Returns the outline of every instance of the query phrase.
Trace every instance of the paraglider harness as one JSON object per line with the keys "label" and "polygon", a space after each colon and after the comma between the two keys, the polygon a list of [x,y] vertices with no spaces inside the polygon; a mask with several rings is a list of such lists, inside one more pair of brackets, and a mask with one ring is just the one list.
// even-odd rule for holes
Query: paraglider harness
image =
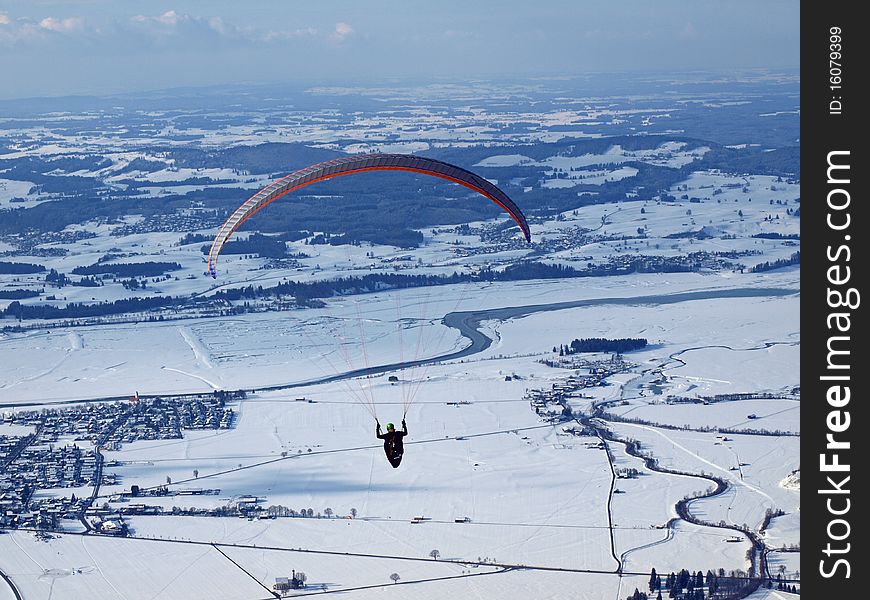
{"label": "paraglider harness", "polygon": [[384,439],[384,450],[387,458],[393,468],[397,468],[401,462],[403,454],[403,437],[408,435],[407,426],[403,417],[402,423],[403,431],[397,431],[392,427],[392,423],[388,423],[386,433],[382,433],[380,424],[377,420],[376,433],[377,439]]}

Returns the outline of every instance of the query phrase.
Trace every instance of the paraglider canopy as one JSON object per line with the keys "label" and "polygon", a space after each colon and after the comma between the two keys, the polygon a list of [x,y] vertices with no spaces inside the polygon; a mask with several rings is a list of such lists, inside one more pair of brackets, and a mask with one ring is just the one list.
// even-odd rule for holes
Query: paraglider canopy
{"label": "paraglider canopy", "polygon": [[410,171],[429,175],[452,181],[475,191],[493,201],[506,211],[520,227],[527,241],[530,241],[530,231],[525,217],[516,204],[498,187],[484,178],[454,165],[433,159],[407,154],[364,154],[343,157],[309,166],[284,177],[261,189],[238,208],[221,227],[211,246],[208,259],[209,273],[216,279],[216,261],[224,245],[235,231],[248,219],[264,207],[280,197],[304,186],[335,177],[364,171],[387,170]]}

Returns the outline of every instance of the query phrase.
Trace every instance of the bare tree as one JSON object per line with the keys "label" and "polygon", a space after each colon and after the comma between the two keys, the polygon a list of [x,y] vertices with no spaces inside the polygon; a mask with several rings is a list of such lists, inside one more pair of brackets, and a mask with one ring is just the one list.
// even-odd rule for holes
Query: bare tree
{"label": "bare tree", "polygon": [[356,508],[351,508],[350,511],[350,515],[354,518],[357,516],[358,512]]}
{"label": "bare tree", "polygon": [[392,580],[394,584],[397,583],[400,578],[399,574],[398,573],[394,573],[389,576],[391,580]]}
{"label": "bare tree", "polygon": [[433,559],[437,560],[440,555],[440,554],[439,550],[435,549],[433,549],[429,554]]}
{"label": "bare tree", "polygon": [[327,518],[331,518],[333,514],[333,510],[330,508],[328,507],[324,509],[324,514],[325,514]]}

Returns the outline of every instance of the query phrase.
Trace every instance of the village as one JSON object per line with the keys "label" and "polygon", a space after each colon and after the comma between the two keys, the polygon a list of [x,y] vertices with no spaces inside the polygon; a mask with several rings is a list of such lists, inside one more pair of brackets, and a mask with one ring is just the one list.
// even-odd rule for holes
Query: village
{"label": "village", "polygon": [[104,505],[94,506],[101,486],[119,484],[119,477],[109,471],[117,462],[104,460],[101,449],[118,450],[123,444],[141,440],[178,439],[186,429],[228,429],[233,426],[234,410],[225,404],[238,397],[238,393],[216,392],[212,394],[182,396],[170,398],[140,398],[138,392],[125,402],[90,403],[66,408],[8,412],[2,416],[2,423],[31,432],[20,436],[0,434],[0,526],[52,530],[64,529],[63,520],[79,521],[84,528],[112,534],[123,534],[124,528],[118,514]]}

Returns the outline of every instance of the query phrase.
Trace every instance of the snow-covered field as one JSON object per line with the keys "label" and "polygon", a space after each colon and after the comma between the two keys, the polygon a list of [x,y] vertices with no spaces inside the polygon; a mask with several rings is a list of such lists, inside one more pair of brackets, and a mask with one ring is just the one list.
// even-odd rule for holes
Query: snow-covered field
{"label": "snow-covered field", "polygon": [[[656,306],[655,298],[674,293],[709,289],[712,297],[738,283],[741,288],[783,287],[796,290],[797,273],[779,272],[775,275],[745,277],[738,280],[689,274],[635,275],[626,277],[456,286],[456,291],[444,288],[385,292],[332,300],[327,308],[157,323],[141,323],[39,330],[0,337],[0,345],[9,357],[0,366],[0,385],[5,403],[62,400],[125,395],[255,388],[309,381],[364,367],[440,355],[466,346],[469,342],[439,322],[446,312],[588,300],[591,306],[549,313],[537,313],[502,325],[506,331],[480,358],[531,353],[540,355],[576,337],[646,337],[657,347],[656,355],[645,349],[635,360],[665,360],[675,352],[700,345],[686,322],[722,333],[718,343],[744,348],[769,342],[792,344],[797,336],[797,299],[700,300]],[[766,379],[761,390],[776,389],[794,382],[796,353],[775,345],[762,354],[774,360],[758,361],[746,357],[760,352],[736,351],[722,355],[726,366],[716,370],[700,359],[666,372],[679,392],[691,388],[694,393],[759,391],[759,381],[774,366],[780,379]],[[753,340],[758,327],[783,310],[794,317],[773,324],[784,324],[775,339]],[[728,386],[721,371],[745,361],[753,367]],[[645,302],[614,306],[611,299],[626,299],[634,296],[650,297]],[[597,307],[595,299],[609,299]],[[573,324],[565,332],[565,321]]]}
{"label": "snow-covered field", "polygon": [[[526,570],[509,570],[494,566],[461,564],[445,552],[438,561],[428,557],[429,549],[415,557],[356,556],[356,541],[369,524],[342,520],[322,521],[321,534],[331,529],[348,538],[350,555],[296,551],[286,546],[299,542],[295,531],[283,531],[279,549],[264,548],[276,539],[243,529],[248,523],[225,522],[226,538],[252,547],[215,546],[166,540],[154,541],[61,535],[47,542],[35,540],[33,536],[19,531],[0,537],[0,551],[4,568],[25,598],[119,598],[131,600],[203,598],[208,599],[271,598],[270,589],[276,577],[289,577],[293,571],[307,574],[307,593],[338,591],[346,598],[441,598],[453,594],[480,597],[529,597],[557,600],[580,590],[588,597],[605,597],[615,592],[620,585],[629,591],[644,585],[649,576],[627,576],[621,579],[608,574]],[[386,538],[384,545],[407,552],[411,548],[385,530],[374,532]],[[394,584],[389,577],[395,572],[400,577]],[[4,585],[0,593],[9,592]]]}
{"label": "snow-covered field", "polygon": [[[649,571],[749,570],[750,530],[771,547],[769,572],[794,575],[800,567],[800,393],[800,265],[753,274],[755,265],[789,258],[800,249],[799,182],[768,176],[695,169],[669,189],[673,201],[640,198],[631,191],[622,202],[589,205],[532,223],[533,245],[507,244],[493,252],[479,235],[498,221],[470,223],[471,233],[426,227],[420,249],[287,243],[288,253],[307,255],[284,263],[241,255],[222,256],[216,282],[204,276],[203,242],[181,245],[180,231],[115,234],[144,220],[131,214],[120,222],[71,225],[59,237],[3,260],[37,263],[65,274],[115,253],[117,260],[177,262],[181,267],[133,292],[109,278],[102,287],[50,287],[44,273],[0,275],[2,289],[39,292],[21,303],[107,302],[135,295],[208,296],[225,289],[381,273],[440,274],[502,268],[527,258],[580,269],[646,257],[714,256],[733,265],[690,273],[652,273],[419,288],[328,298],[324,308],[301,309],[263,300],[255,313],[210,317],[189,309],[152,323],[121,316],[118,321],[72,326],[45,321],[24,330],[0,332],[0,414],[99,399],[245,389],[246,398],[229,402],[236,415],[232,429],[184,431],[183,439],[137,441],[101,451],[118,483],[101,485],[96,506],[159,505],[165,514],[125,516],[132,538],[74,535],[85,527],[77,520],[64,521],[66,533],[41,541],[25,530],[0,534],[0,568],[27,598],[219,599],[268,598],[275,578],[304,571],[310,592],[338,592],[349,598],[624,598],[647,585]],[[225,168],[188,168],[144,149],[178,135],[195,138],[202,149],[289,140],[347,152],[417,152],[444,146],[490,148],[478,167],[538,166],[544,177],[523,185],[566,188],[636,178],[639,164],[689,168],[712,150],[670,140],[650,150],[629,151],[617,142],[596,154],[554,154],[533,160],[512,144],[600,136],[601,127],[626,123],[642,129],[678,110],[679,102],[625,108],[593,98],[565,100],[565,106],[532,113],[510,108],[488,112],[475,104],[484,84],[424,88],[428,96],[466,102],[459,115],[410,103],[395,114],[389,110],[354,113],[285,111],[274,123],[234,121],[215,129],[170,124],[153,138],[104,134],[42,136],[49,130],[7,129],[34,143],[10,144],[0,164],[28,157],[85,157],[99,151],[106,160],[65,174],[100,178],[110,188],[140,183],[143,197],[228,186],[257,189],[268,177]],[[593,337],[648,339],[646,348],[623,354],[622,370],[564,400],[578,419],[556,423],[536,414],[527,395],[616,362],[609,354],[573,356],[557,367],[559,345]],[[453,354],[472,343],[441,319],[454,311],[489,311],[475,327],[492,341],[489,348],[445,361],[348,378],[346,372]],[[181,510],[232,506],[251,495],[262,508],[312,509],[314,517],[239,518],[180,515]],[[374,420],[400,422],[406,405],[409,435],[402,467],[391,469],[374,434]],[[26,182],[0,178],[0,210],[57,199]],[[204,487],[219,492],[117,499],[134,486],[189,492]],[[406,90],[354,90],[354,94],[404,102]],[[34,498],[91,494],[85,487],[38,490]],[[25,437],[35,428],[2,423],[0,436]],[[778,600],[789,595],[764,590],[752,598]],[[677,503],[688,498],[689,521],[681,519]],[[14,252],[15,240],[0,242],[0,252]],[[711,496],[719,480],[725,491]]]}
{"label": "snow-covered field", "polygon": [[0,553],[3,572],[12,579],[24,598],[124,598],[131,599],[166,598],[202,598],[213,599],[264,598],[269,596],[259,584],[247,576],[211,546],[134,542],[135,546],[125,539],[86,536],[63,536],[47,541],[38,541],[32,534],[12,531],[0,536]]}
{"label": "snow-covered field", "polygon": [[[647,571],[747,569],[748,539],[737,531],[708,526],[719,522],[759,530],[767,510],[783,510],[764,535],[773,547],[799,542],[799,491],[780,485],[798,465],[799,438],[716,432],[716,428],[798,432],[799,271],[792,268],[757,274],[639,274],[617,277],[466,285],[427,290],[386,291],[330,300],[324,308],[152,323],[128,323],[7,333],[0,341],[7,359],[0,368],[0,389],[5,403],[45,403],[86,398],[236,389],[258,390],[232,405],[238,416],[233,430],[186,431],[182,440],[138,441],[104,453],[121,483],[102,486],[99,500],[119,509],[127,503],[109,500],[131,486],[220,489],[216,495],[145,496],[136,502],[161,505],[164,510],[221,507],[253,494],[263,507],[279,505],[334,517],[261,520],[166,515],[127,517],[133,536],[171,541],[81,539],[72,535],[37,543],[61,562],[39,558],[28,535],[1,536],[0,544],[19,543],[37,560],[0,558],[0,569],[38,597],[52,582],[73,597],[115,585],[119,597],[183,597],[203,572],[216,589],[209,598],[256,596],[294,569],[307,573],[310,583],[364,598],[413,591],[415,597],[436,598],[452,592],[489,596],[510,588],[526,596],[561,598],[581,588],[592,597],[624,596],[645,585]],[[607,442],[615,470],[637,469],[639,477],[614,479],[606,452],[595,437],[571,435],[541,420],[523,397],[529,389],[549,389],[574,371],[542,364],[559,344],[590,337],[645,337],[650,345],[624,356],[629,369],[569,400],[577,412],[603,402],[609,414],[639,423],[610,422],[607,427],[621,439],[639,441],[641,451],[675,474],[652,471],[617,442]],[[489,348],[459,360],[320,384],[307,383],[360,368],[442,355],[466,347],[470,341],[440,322],[447,312],[529,306],[514,318],[482,320],[478,328],[493,341]],[[674,217],[687,209],[637,202],[614,209],[593,206],[557,225],[630,229],[643,207],[647,227],[675,233]],[[148,564],[179,585],[157,588],[127,588],[114,577],[129,567],[117,562],[111,544],[146,545]],[[383,421],[399,421],[408,399],[409,438],[402,467],[391,469],[374,435],[370,409]],[[233,281],[279,281],[283,272],[253,271],[256,262],[232,258],[223,265]],[[321,247],[318,257],[326,273],[360,265],[364,252]],[[676,520],[675,502],[709,492],[713,485],[703,472],[728,482],[725,494],[691,501],[688,511],[704,525]],[[773,397],[705,403],[671,403],[671,399],[756,393]],[[178,544],[179,540],[241,545],[220,548],[241,566],[209,571],[226,559],[210,546]],[[483,563],[490,561],[572,571],[506,571]],[[773,567],[800,568],[796,553],[777,553]],[[81,564],[84,572],[48,580],[42,569],[70,569]],[[166,284],[188,293],[202,280],[182,277]],[[701,205],[725,223],[732,208],[710,203]],[[161,250],[179,252],[169,234],[161,234]],[[469,563],[438,563],[427,556],[435,548],[445,558]],[[433,269],[440,251],[436,243],[424,257]],[[539,235],[555,235],[557,224],[536,225]],[[574,252],[611,252],[607,244]],[[261,388],[289,384],[297,387],[269,392]],[[78,559],[84,543],[92,557]],[[392,572],[400,574],[399,585],[388,582]],[[609,575],[622,565],[624,578]],[[415,514],[428,520],[412,525]]]}
{"label": "snow-covered field", "polygon": [[[113,544],[142,545],[149,565],[177,584],[162,588],[157,597],[178,598],[203,575],[215,586],[209,597],[257,597],[258,581],[268,586],[292,569],[304,571],[311,582],[361,598],[387,593],[392,572],[419,597],[440,597],[449,590],[475,590],[486,597],[505,586],[556,599],[580,586],[596,597],[609,596],[631,583],[605,574],[527,572],[520,578],[491,567],[438,563],[427,556],[435,548],[445,558],[609,573],[621,563],[627,573],[687,569],[746,569],[747,540],[733,531],[679,521],[669,530],[676,500],[710,490],[710,480],[650,471],[618,443],[609,442],[616,469],[639,469],[640,478],[616,480],[612,496],[609,461],[597,438],[571,435],[540,420],[523,397],[528,389],[547,389],[572,371],[547,367],[537,360],[553,357],[552,346],[577,337],[648,337],[651,346],[625,357],[634,366],[607,386],[586,390],[596,401],[619,400],[619,389],[633,390],[628,405],[611,407],[614,414],[691,428],[739,424],[749,409],[763,417],[751,425],[794,431],[799,402],[790,399],[678,405],[661,404],[665,397],[687,393],[686,381],[694,381],[694,394],[781,390],[795,385],[798,299],[795,295],[715,299],[716,294],[734,287],[735,278],[675,274],[635,276],[602,280],[524,282],[471,291],[469,303],[480,309],[592,299],[590,305],[538,312],[505,321],[485,321],[480,328],[496,341],[487,350],[458,361],[397,371],[398,383],[383,375],[253,394],[232,406],[239,412],[234,430],[186,432],[184,439],[135,442],[105,453],[122,483],[100,489],[102,502],[134,483],[144,488],[178,481],[172,489],[219,488],[218,495],[145,497],[136,501],[165,507],[208,508],[231,504],[244,495],[258,496],[261,505],[313,510],[334,518],[280,518],[272,520],[171,516],[127,517],[134,536],[244,545],[222,549],[254,577],[247,576],[209,546],[166,545],[140,540],[91,540],[72,536],[36,543],[29,535],[0,536],[0,544],[17,544],[29,552],[1,552],[0,566],[24,590],[69,589],[70,596],[116,585],[119,597],[148,597],[120,582],[129,567],[115,553]],[[334,346],[340,327],[318,310],[153,324],[102,326],[8,336],[2,341],[20,374],[5,369],[4,390],[30,401],[113,394],[245,388],[307,380],[364,365],[359,335],[366,338],[369,364],[397,361],[396,291],[337,301],[331,308],[350,318],[359,311],[365,329],[346,328],[348,351],[344,357]],[[730,434],[725,442],[715,433],[612,422],[607,426],[622,439],[634,439],[665,468],[689,474],[711,473],[729,482],[725,495],[692,501],[689,511],[702,522],[760,526],[767,508],[785,510],[767,536],[793,540],[793,534],[782,533],[798,516],[798,493],[779,485],[798,464],[799,438]],[[365,405],[371,401],[381,421],[400,421],[403,400],[413,397],[407,418],[411,432],[402,466],[394,471],[385,461]],[[444,301],[432,304],[424,335],[427,356],[463,347],[468,342],[432,318],[455,308]],[[746,287],[796,289],[796,272],[783,271],[738,279]],[[656,303],[653,298],[702,289],[710,291],[709,299]],[[657,388],[628,385],[652,369],[666,375]],[[715,330],[717,365],[713,371],[700,350]],[[88,566],[87,573],[46,579],[43,568],[68,569]],[[405,289],[401,306],[413,305],[418,291]],[[323,366],[325,348],[334,361],[330,371]],[[345,552],[394,558],[342,556]],[[634,296],[648,300],[614,305]],[[721,378],[740,372],[733,385]],[[793,555],[780,558],[793,570]],[[423,523],[411,524],[414,515],[427,517]],[[309,555],[298,549],[339,554]],[[775,402],[791,410],[777,413]],[[409,583],[447,577],[439,582]]]}
{"label": "snow-covered field", "polygon": [[721,520],[736,525],[746,524],[753,530],[759,530],[767,509],[779,508],[791,514],[799,509],[799,491],[782,488],[778,483],[799,465],[799,438],[782,436],[729,434],[727,442],[721,441],[716,433],[665,430],[648,426],[623,423],[611,423],[611,427],[622,437],[638,440],[644,450],[655,456],[662,467],[682,472],[693,473],[704,472],[729,482],[729,489],[724,494],[708,499],[699,499],[693,502],[690,509],[695,515],[708,522],[717,523]]}

